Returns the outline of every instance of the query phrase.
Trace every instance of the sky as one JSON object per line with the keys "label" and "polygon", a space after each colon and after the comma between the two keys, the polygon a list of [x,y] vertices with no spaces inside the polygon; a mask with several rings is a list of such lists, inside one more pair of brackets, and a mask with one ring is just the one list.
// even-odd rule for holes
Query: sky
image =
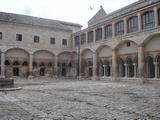
{"label": "sky", "polygon": [[51,19],[64,21],[76,23],[80,24],[85,28],[87,27],[87,23],[94,15],[99,10],[101,5],[102,5],[107,14],[112,12],[123,7],[139,0],[0,0],[0,10],[1,12],[5,12],[21,14],[39,17]]}

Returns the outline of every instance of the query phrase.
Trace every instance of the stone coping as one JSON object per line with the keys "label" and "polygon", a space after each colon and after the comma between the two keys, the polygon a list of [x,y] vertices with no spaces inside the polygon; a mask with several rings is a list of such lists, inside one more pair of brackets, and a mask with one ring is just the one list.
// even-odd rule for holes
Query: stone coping
{"label": "stone coping", "polygon": [[21,90],[23,88],[21,87],[14,87],[12,88],[0,88],[0,91],[12,91]]}

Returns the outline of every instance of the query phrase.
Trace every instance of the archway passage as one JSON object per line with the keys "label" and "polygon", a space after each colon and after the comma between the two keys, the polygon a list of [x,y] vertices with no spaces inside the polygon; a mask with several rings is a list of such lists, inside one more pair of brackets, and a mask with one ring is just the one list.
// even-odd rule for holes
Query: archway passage
{"label": "archway passage", "polygon": [[155,67],[153,58],[150,56],[148,57],[147,57],[145,62],[146,64],[147,77],[150,78],[154,78],[155,76]]}
{"label": "archway passage", "polygon": [[112,55],[112,50],[109,46],[105,45],[102,45],[98,47],[96,51],[97,53],[97,60],[98,58],[97,63],[97,70],[98,68],[97,73],[97,75],[103,77],[110,77],[111,75],[111,69],[112,63],[111,65]]}
{"label": "archway passage", "polygon": [[28,66],[29,60],[29,54],[26,50],[19,48],[14,48],[7,50],[5,53],[5,60],[6,58],[5,65],[5,76],[8,77],[17,76],[22,77],[26,77],[28,76],[29,68],[29,64]]}
{"label": "archway passage", "polygon": [[55,58],[54,54],[49,51],[45,50],[41,50],[34,52],[33,57],[33,75],[36,76],[47,76],[51,77],[55,74],[54,71],[54,58]]}

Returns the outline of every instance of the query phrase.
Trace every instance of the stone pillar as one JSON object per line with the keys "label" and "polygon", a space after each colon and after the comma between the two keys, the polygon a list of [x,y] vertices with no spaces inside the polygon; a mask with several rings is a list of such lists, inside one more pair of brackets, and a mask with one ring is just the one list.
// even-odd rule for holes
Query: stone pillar
{"label": "stone pillar", "polygon": [[112,50],[112,80],[114,81],[118,81],[117,76],[117,71],[118,73],[117,68],[117,59],[116,50]]}
{"label": "stone pillar", "polygon": [[33,78],[33,54],[29,54],[29,74],[28,78]]}
{"label": "stone pillar", "polygon": [[144,57],[143,46],[138,46],[138,81],[142,83],[143,83],[147,82],[145,78],[145,74],[144,71],[145,73],[144,66]]}
{"label": "stone pillar", "polygon": [[97,30],[93,29],[93,43],[97,42],[96,41],[96,31]]}
{"label": "stone pillar", "polygon": [[1,52],[1,77],[0,75],[1,78],[5,78],[5,53],[3,52]]}
{"label": "stone pillar", "polygon": [[54,63],[54,67],[55,77],[58,77],[58,57],[59,56],[55,55]]}
{"label": "stone pillar", "polygon": [[105,30],[103,25],[102,27],[102,40],[106,39],[105,38]]}
{"label": "stone pillar", "polygon": [[110,69],[110,77],[112,74],[112,65],[111,64],[109,65]]}
{"label": "stone pillar", "polygon": [[160,78],[160,70],[159,72],[160,68],[160,64],[158,62],[157,67],[157,77]]}
{"label": "stone pillar", "polygon": [[155,27],[159,26],[158,25],[158,12],[157,7],[154,7],[154,15],[155,23]]}
{"label": "stone pillar", "polygon": [[86,45],[87,47],[88,39],[88,32],[86,32]]}
{"label": "stone pillar", "polygon": [[105,73],[106,72],[105,65],[103,65],[103,72],[104,76],[103,74],[104,78],[106,76]]}
{"label": "stone pillar", "polygon": [[127,70],[128,64],[124,64],[125,68],[125,77],[128,77],[128,68]]}
{"label": "stone pillar", "polygon": [[156,62],[154,62],[155,68],[155,79],[159,78],[158,77],[158,73],[157,75],[158,72],[158,68],[157,70],[158,66],[158,63]]}
{"label": "stone pillar", "polygon": [[96,73],[97,61],[96,54],[97,53],[93,52],[93,69],[92,67],[93,71],[92,69],[93,75],[92,76],[92,80],[96,80],[97,79],[96,76],[97,78]]}
{"label": "stone pillar", "polygon": [[112,22],[112,38],[115,38],[115,24],[116,23]]}
{"label": "stone pillar", "polygon": [[141,13],[139,13],[137,14],[138,18],[138,31],[140,32],[142,30],[141,17]]}
{"label": "stone pillar", "polygon": [[137,67],[136,63],[132,64],[134,65],[134,76],[136,79]]}
{"label": "stone pillar", "polygon": [[123,21],[124,21],[124,35],[128,34],[127,33],[127,19],[125,17]]}

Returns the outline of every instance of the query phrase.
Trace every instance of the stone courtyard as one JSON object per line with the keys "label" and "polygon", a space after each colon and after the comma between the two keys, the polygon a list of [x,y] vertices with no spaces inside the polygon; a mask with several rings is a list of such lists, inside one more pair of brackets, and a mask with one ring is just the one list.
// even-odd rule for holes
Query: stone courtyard
{"label": "stone courtyard", "polygon": [[19,78],[15,80],[16,87],[21,85],[22,89],[17,91],[10,91],[0,92],[0,120],[160,120],[160,88],[158,84],[147,84],[143,85],[132,83],[114,83],[103,81],[94,81],[88,80],[84,81],[76,80],[61,80],[41,79],[27,80]]}

